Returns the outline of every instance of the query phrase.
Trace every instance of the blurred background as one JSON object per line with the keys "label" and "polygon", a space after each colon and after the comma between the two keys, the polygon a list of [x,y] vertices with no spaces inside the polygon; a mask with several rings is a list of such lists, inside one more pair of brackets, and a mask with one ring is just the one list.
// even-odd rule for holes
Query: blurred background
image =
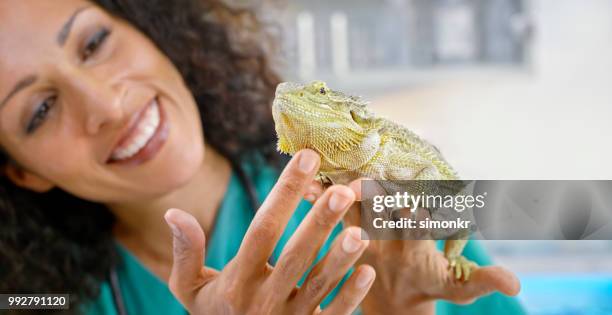
{"label": "blurred background", "polygon": [[[274,18],[282,25],[283,72],[288,79],[305,82],[315,79],[325,80],[330,87],[362,96],[371,101],[373,110],[408,127],[436,145],[465,179],[612,179],[612,122],[612,0],[292,0],[278,3]],[[532,314],[612,314],[612,241],[484,241],[497,263],[509,267],[520,275],[524,286],[520,297]]]}

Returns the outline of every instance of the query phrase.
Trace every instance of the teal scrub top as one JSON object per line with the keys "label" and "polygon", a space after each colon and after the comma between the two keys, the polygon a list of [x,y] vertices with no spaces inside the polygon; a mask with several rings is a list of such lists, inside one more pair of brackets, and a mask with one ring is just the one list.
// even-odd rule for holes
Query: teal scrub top
{"label": "teal scrub top", "polygon": [[[117,247],[121,258],[117,271],[123,298],[128,314],[149,314],[186,315],[186,311],[170,292],[167,285],[153,274],[144,266],[126,249],[117,243]],[[206,250],[205,265],[220,270],[235,256],[254,214],[249,202],[248,195],[236,173],[232,173],[224,198],[220,206],[212,236],[209,236]],[[514,315],[526,314],[519,302],[513,298],[497,293],[479,299],[473,304],[462,306],[443,301],[437,302],[436,313],[441,315],[484,314]],[[273,168],[262,163],[257,163],[258,167],[251,163],[244,166],[245,172],[252,182],[258,193],[259,200],[263,200],[276,182],[279,172]],[[97,299],[82,306],[83,313],[90,315],[117,315],[109,282],[101,283],[100,294]],[[291,218],[273,253],[272,260],[278,259],[282,249],[312,206],[308,202],[302,201]],[[464,251],[465,256],[481,265],[491,265],[491,260],[477,242],[471,240]],[[340,234],[341,226],[337,226],[319,254],[317,260],[321,259],[327,251],[336,235]],[[327,305],[334,297],[339,287],[336,287],[325,300],[322,305]]]}

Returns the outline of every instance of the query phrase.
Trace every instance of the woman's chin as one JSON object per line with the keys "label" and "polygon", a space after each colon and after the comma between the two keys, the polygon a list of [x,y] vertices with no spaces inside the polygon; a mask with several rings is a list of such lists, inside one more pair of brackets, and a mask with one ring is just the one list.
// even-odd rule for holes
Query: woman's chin
{"label": "woman's chin", "polygon": [[177,189],[187,184],[201,170],[203,162],[204,150],[203,145],[193,145],[191,150],[184,152],[184,150],[177,150],[173,152],[170,152],[164,161],[158,165],[160,171],[151,171],[159,175],[155,178],[150,179],[156,181],[158,185],[163,186],[167,190],[172,190]]}

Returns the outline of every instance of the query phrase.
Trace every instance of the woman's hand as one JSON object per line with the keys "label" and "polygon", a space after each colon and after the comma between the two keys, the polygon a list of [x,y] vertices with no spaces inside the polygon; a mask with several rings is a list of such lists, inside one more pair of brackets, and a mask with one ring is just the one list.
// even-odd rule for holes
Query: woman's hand
{"label": "woman's hand", "polygon": [[349,314],[353,312],[365,296],[372,284],[375,276],[374,268],[366,265],[357,268],[328,307],[321,311],[319,305],[323,299],[339,282],[367,247],[368,241],[360,240],[360,228],[352,227],[344,230],[335,241],[329,252],[312,270],[301,287],[297,288],[297,283],[311,265],[324,242],[355,199],[354,191],[344,186],[333,186],[323,193],[286,245],[276,265],[272,267],[267,262],[286,225],[312,179],[320,163],[318,155],[310,150],[302,150],[291,160],[254,218],[247,232],[237,255],[220,272],[203,266],[205,241],[204,233],[195,218],[183,211],[172,209],[167,212],[166,219],[174,234],[174,262],[169,281],[170,290],[191,314]]}
{"label": "woman's hand", "polygon": [[[512,296],[517,295],[521,287],[518,278],[511,272],[499,266],[481,267],[474,270],[469,280],[465,282],[456,280],[450,273],[447,260],[441,251],[437,250],[435,241],[429,240],[393,240],[377,241],[371,240],[368,248],[360,258],[358,262],[368,264],[374,267],[377,273],[377,279],[361,306],[365,314],[409,313],[414,314],[434,314],[434,299],[444,299],[460,304],[470,303],[480,297],[496,291]],[[305,198],[318,202],[318,197],[325,194],[324,189],[317,181],[313,181],[305,193]],[[360,203],[355,203],[344,218],[344,222],[350,225],[360,225]],[[361,200],[361,184],[360,179],[352,182],[349,186],[355,193],[357,200]]]}

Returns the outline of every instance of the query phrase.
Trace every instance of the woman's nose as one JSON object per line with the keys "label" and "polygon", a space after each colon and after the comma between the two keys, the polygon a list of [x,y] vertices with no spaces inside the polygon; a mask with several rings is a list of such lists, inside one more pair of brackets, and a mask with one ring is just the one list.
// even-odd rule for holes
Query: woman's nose
{"label": "woman's nose", "polygon": [[[123,109],[121,103],[121,98],[118,92],[116,96],[109,97],[104,101],[94,101],[90,103],[92,108],[86,117],[86,130],[88,134],[93,135],[97,134],[105,125],[113,125],[122,121],[124,116]],[[103,100],[106,98],[101,98],[97,100]]]}
{"label": "woman's nose", "polygon": [[108,80],[100,79],[94,76],[85,74],[80,74],[77,80],[73,80],[72,88],[74,92],[76,108],[80,108],[78,111],[83,120],[85,131],[90,135],[94,135],[100,132],[106,126],[110,126],[121,123],[124,119],[124,111],[122,102],[124,91],[119,84],[112,84]]}

